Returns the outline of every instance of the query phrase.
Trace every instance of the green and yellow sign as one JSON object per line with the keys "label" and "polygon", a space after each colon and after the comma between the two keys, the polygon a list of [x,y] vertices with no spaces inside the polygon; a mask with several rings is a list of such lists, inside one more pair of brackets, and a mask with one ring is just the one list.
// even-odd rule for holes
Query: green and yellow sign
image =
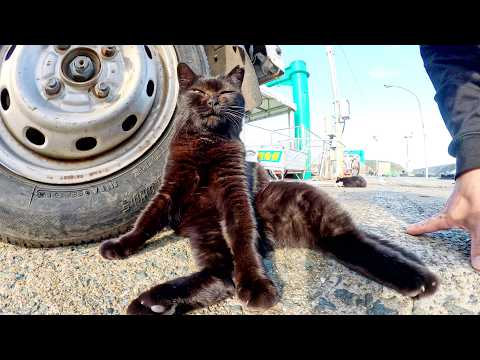
{"label": "green and yellow sign", "polygon": [[258,151],[258,160],[260,161],[279,162],[280,162],[282,151],[281,151],[262,150]]}

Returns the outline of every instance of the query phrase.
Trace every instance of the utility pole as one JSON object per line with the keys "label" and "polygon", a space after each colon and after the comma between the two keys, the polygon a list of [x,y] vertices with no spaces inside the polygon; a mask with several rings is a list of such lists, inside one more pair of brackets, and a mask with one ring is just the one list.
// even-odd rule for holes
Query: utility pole
{"label": "utility pole", "polygon": [[413,138],[412,137],[412,134],[408,135],[405,135],[404,137],[406,141],[406,170],[408,176],[409,170],[409,139]]}
{"label": "utility pole", "polygon": [[333,149],[334,153],[333,159],[335,159],[333,173],[335,177],[343,176],[344,168],[344,146],[342,138],[341,116],[339,92],[338,88],[334,55],[333,46],[329,45],[325,45],[329,64],[332,90],[334,102],[334,113],[332,130],[334,137],[333,141],[334,145]]}
{"label": "utility pole", "polygon": [[[376,160],[376,167],[375,171],[377,177],[379,173],[379,160],[378,155],[377,153]],[[375,135],[374,134],[373,139],[376,142],[377,146],[377,151],[378,149],[378,144],[379,140],[377,135]]]}

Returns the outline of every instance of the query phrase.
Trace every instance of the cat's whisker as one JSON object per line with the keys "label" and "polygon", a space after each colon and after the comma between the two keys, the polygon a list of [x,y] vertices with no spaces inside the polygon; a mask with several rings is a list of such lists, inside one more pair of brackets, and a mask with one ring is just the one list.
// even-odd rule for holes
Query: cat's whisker
{"label": "cat's whisker", "polygon": [[233,113],[229,111],[225,111],[224,114],[229,116],[235,119],[242,120],[243,118],[244,117],[238,114]]}
{"label": "cat's whisker", "polygon": [[226,111],[223,113],[226,115],[228,115],[232,117],[241,119],[242,117],[240,115]]}
{"label": "cat's whisker", "polygon": [[233,109],[226,108],[226,109],[223,110],[225,111],[229,111],[234,112],[240,114],[245,114],[245,112],[243,111],[241,111]]}
{"label": "cat's whisker", "polygon": [[223,107],[222,108],[222,109],[234,111],[241,112],[245,112],[237,109],[235,109],[229,106],[225,106]]}
{"label": "cat's whisker", "polygon": [[235,114],[228,112],[224,112],[225,115],[228,115],[236,119],[240,119],[240,121],[243,117],[237,114]]}
{"label": "cat's whisker", "polygon": [[224,111],[225,114],[229,114],[233,116],[238,117],[240,119],[242,119],[244,116],[244,114],[236,113],[232,112],[227,110],[228,111]]}
{"label": "cat's whisker", "polygon": [[238,110],[245,111],[245,108],[240,106],[228,105],[222,105],[223,108],[234,110]]}
{"label": "cat's whisker", "polygon": [[245,111],[235,110],[237,109],[232,109],[228,107],[223,109],[227,110],[225,111],[230,111],[238,113],[245,113]]}
{"label": "cat's whisker", "polygon": [[231,121],[231,125],[235,127],[235,129],[239,132],[241,131],[240,124],[238,121],[238,118],[236,118],[232,117],[232,115],[228,113],[225,113],[227,120],[229,120]]}
{"label": "cat's whisker", "polygon": [[231,121],[233,125],[234,124],[237,122],[237,119],[232,116],[232,115],[228,113],[224,113],[225,116],[227,120]]}

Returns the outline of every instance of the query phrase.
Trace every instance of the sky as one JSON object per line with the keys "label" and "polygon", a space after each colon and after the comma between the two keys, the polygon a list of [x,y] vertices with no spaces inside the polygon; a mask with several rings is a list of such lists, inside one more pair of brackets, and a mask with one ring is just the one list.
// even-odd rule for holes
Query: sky
{"label": "sky", "polygon": [[[435,91],[425,70],[418,45],[333,45],[340,97],[349,100],[351,107],[351,117],[346,124],[343,139],[347,149],[364,149],[366,159],[375,159],[393,161],[405,166],[407,163],[405,135],[413,135],[409,142],[409,169],[415,169],[424,167],[423,137],[418,106],[414,96],[403,90],[394,88],[387,89],[382,85],[387,84],[401,86],[409,89],[417,95],[421,103],[427,137],[427,160],[429,166],[455,163],[455,159],[448,155],[447,150],[451,137],[444,124],[434,99]],[[324,45],[280,45],[285,66],[296,60],[305,60],[309,74],[309,87],[311,126],[312,131],[320,135],[325,134],[324,117],[333,115],[333,99],[328,61]],[[286,127],[286,117],[255,122],[254,124],[271,129]],[[292,99],[290,87],[281,86],[273,88],[280,93]],[[259,134],[254,135],[251,129],[246,131],[250,142],[259,142]],[[378,138],[378,143],[372,139],[374,135]]]}

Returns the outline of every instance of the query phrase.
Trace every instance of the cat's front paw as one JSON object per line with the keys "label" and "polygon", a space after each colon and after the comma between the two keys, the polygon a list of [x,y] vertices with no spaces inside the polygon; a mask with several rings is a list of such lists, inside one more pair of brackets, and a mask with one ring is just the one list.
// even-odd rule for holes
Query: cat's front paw
{"label": "cat's front paw", "polygon": [[237,296],[247,307],[261,310],[265,310],[275,305],[279,301],[279,296],[276,287],[270,279],[266,278],[258,278],[253,280],[241,281],[237,286]]}
{"label": "cat's front paw", "polygon": [[127,257],[133,253],[124,247],[124,246],[120,240],[116,239],[117,240],[107,240],[102,243],[99,250],[102,257],[106,259],[112,260],[123,259]]}

